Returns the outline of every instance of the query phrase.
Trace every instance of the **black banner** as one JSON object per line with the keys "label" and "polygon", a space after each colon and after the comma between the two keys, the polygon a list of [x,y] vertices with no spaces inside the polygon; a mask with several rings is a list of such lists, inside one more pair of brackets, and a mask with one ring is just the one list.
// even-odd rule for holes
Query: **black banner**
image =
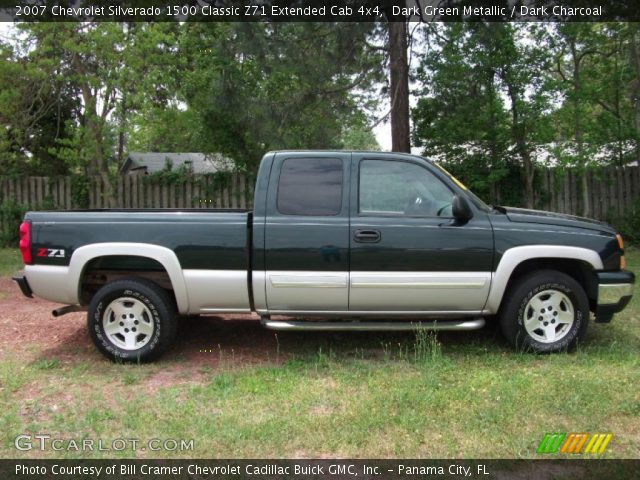
{"label": "black banner", "polygon": [[360,22],[365,21],[464,22],[559,21],[597,22],[606,21],[640,21],[640,2],[636,0],[239,0],[69,0],[56,2],[47,0],[3,0],[0,4],[0,21],[144,21],[303,21]]}
{"label": "black banner", "polygon": [[26,480],[46,479],[73,480],[97,479],[112,480],[164,479],[168,480],[239,479],[269,480],[284,479],[386,480],[435,478],[440,479],[506,479],[533,480],[558,478],[579,480],[610,478],[622,480],[636,478],[640,467],[640,460],[565,459],[533,460],[310,460],[120,460],[0,460],[0,479],[7,480],[21,479]]}

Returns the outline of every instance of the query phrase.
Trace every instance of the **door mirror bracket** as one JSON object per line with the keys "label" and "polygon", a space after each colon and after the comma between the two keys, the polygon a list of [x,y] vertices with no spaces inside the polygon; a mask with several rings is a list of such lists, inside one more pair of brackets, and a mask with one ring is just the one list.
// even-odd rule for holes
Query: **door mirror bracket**
{"label": "door mirror bracket", "polygon": [[473,213],[469,204],[468,200],[464,197],[460,195],[456,194],[453,199],[452,206],[452,214],[455,219],[457,224],[465,224],[473,217]]}

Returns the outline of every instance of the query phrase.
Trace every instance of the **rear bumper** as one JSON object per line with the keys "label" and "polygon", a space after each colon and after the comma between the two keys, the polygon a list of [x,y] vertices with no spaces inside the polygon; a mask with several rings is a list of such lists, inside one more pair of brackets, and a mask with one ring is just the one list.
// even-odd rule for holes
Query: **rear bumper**
{"label": "rear bumper", "polygon": [[33,293],[29,284],[27,280],[22,271],[16,273],[12,278],[18,285],[24,296],[31,298],[33,297]]}
{"label": "rear bumper", "polygon": [[598,295],[596,315],[596,322],[601,323],[606,323],[610,322],[614,314],[623,310],[632,298],[635,279],[635,275],[631,272],[627,271],[620,271],[618,272],[601,272],[597,273],[598,279]]}

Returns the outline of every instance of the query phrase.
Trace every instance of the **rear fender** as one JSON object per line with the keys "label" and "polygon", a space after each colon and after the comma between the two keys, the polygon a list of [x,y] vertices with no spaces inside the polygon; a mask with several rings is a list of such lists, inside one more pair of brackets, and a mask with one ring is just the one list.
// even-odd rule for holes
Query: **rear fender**
{"label": "rear fender", "polygon": [[167,273],[171,282],[178,309],[181,314],[186,314],[189,310],[189,300],[184,278],[180,264],[174,252],[168,248],[151,244],[139,243],[115,242],[113,243],[99,243],[82,246],[74,251],[69,264],[69,280],[68,289],[69,297],[77,300],[73,303],[78,303],[80,297],[81,281],[85,268],[89,261],[99,257],[116,255],[145,257],[155,260],[163,266]]}

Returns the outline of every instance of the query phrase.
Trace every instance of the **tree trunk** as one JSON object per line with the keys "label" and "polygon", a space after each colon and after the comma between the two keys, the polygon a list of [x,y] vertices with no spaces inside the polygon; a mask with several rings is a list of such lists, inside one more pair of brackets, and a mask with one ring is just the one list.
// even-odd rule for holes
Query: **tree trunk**
{"label": "tree trunk", "polygon": [[581,91],[580,62],[581,58],[577,54],[575,41],[572,41],[570,45],[572,54],[573,66],[573,76],[574,96],[573,100],[574,106],[574,139],[578,154],[579,168],[581,176],[580,186],[582,198],[582,215],[586,217],[590,216],[590,207],[588,185],[586,178],[586,160],[584,156],[583,134],[581,116],[582,114],[580,100],[582,92]]}
{"label": "tree trunk", "polygon": [[528,151],[524,150],[521,154],[523,161],[523,169],[525,177],[525,204],[526,208],[533,209],[534,207],[534,171],[531,159]]}
{"label": "tree trunk", "polygon": [[408,75],[409,69],[407,55],[407,25],[405,21],[389,21],[390,88],[391,110],[390,114],[392,139],[392,150],[396,152],[410,152],[409,100],[409,84]]}
{"label": "tree trunk", "polygon": [[[512,127],[511,125],[512,140],[515,144],[518,153],[522,161],[523,168],[522,169],[523,182],[525,186],[525,207],[531,209],[534,207],[534,192],[533,188],[534,176],[534,170],[531,158],[531,154],[526,141],[526,127],[522,123],[520,115],[520,94],[512,83],[507,83],[507,89],[511,104]],[[509,77],[505,74],[505,79]]]}
{"label": "tree trunk", "polygon": [[124,158],[125,139],[125,135],[127,115],[127,94],[125,90],[122,94],[121,107],[119,119],[118,146],[117,157],[119,167],[122,163]]}

